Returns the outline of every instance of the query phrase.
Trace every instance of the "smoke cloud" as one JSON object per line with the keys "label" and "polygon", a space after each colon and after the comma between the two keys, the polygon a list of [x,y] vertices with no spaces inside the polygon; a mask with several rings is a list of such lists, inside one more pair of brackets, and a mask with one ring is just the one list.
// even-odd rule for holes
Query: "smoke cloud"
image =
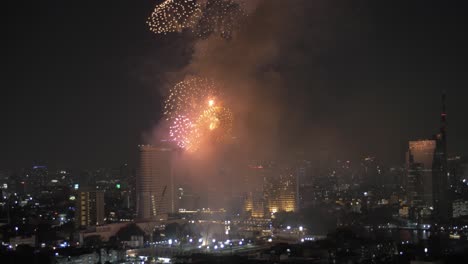
{"label": "smoke cloud", "polygon": [[[186,65],[169,74],[172,81],[176,75],[180,80],[193,75],[210,78],[223,85],[223,101],[234,112],[233,133],[235,140],[227,146],[204,147],[195,154],[181,158],[182,178],[200,191],[208,186],[220,195],[230,192],[236,192],[235,188],[240,188],[245,166],[249,161],[274,159],[279,160],[289,159],[295,154],[314,146],[313,150],[317,155],[328,156],[339,144],[334,126],[320,126],[321,117],[314,105],[316,101],[314,94],[325,99],[327,94],[320,93],[324,73],[320,71],[320,54],[327,51],[327,46],[333,43],[332,35],[325,32],[332,31],[329,27],[335,27],[333,19],[347,14],[343,8],[337,8],[326,1],[317,1],[297,0],[293,1],[274,0],[245,1],[243,5],[247,11],[248,15],[230,40],[214,34],[205,39],[195,38],[185,44],[194,49]],[[227,184],[228,178],[237,178],[237,184]],[[229,191],[222,187],[231,186]],[[171,86],[176,82],[172,82],[167,86]]]}

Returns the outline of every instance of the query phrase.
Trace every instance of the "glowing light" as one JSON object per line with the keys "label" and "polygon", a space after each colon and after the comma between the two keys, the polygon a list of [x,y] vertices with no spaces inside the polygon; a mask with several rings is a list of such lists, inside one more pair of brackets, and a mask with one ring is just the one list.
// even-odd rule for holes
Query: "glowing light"
{"label": "glowing light", "polygon": [[194,0],[167,0],[162,3],[156,6],[154,10],[150,16],[147,21],[148,26],[151,31],[157,34],[166,34],[172,32],[180,32],[186,28],[190,28],[195,26],[201,14],[200,5]]}
{"label": "glowing light", "polygon": [[190,147],[191,141],[192,143],[191,136],[193,132],[194,126],[194,125],[188,117],[182,115],[175,118],[174,119],[170,128],[169,134],[172,140],[176,142],[178,146],[182,148],[186,148]]}
{"label": "glowing light", "polygon": [[230,137],[232,130],[232,114],[229,109],[223,106],[222,96],[219,91],[220,87],[211,80],[202,78],[195,77],[176,84],[170,91],[165,103],[165,112],[166,120],[170,121],[170,128],[169,135],[172,140],[176,142],[179,147],[191,152],[198,150],[203,142],[226,142]]}
{"label": "glowing light", "polygon": [[189,116],[193,114],[197,115],[205,109],[206,107],[203,102],[210,100],[214,100],[218,95],[219,88],[214,81],[206,78],[193,77],[178,83],[170,90],[164,106],[164,114],[167,120],[180,116]]}
{"label": "glowing light", "polygon": [[146,23],[151,31],[157,34],[165,34],[173,32],[181,32],[185,29],[191,30],[197,37],[206,38],[212,35],[216,35],[226,39],[231,39],[235,31],[239,30],[247,15],[241,5],[231,0],[210,0],[204,1],[200,4],[195,0],[167,0],[156,6]]}
{"label": "glowing light", "polygon": [[220,142],[226,139],[231,134],[232,130],[232,113],[226,108],[222,107],[218,107],[214,106],[216,107],[211,107],[204,111],[202,115],[199,118],[197,122],[198,128],[202,131],[207,129],[211,131],[217,130],[218,134],[214,135],[216,141]]}

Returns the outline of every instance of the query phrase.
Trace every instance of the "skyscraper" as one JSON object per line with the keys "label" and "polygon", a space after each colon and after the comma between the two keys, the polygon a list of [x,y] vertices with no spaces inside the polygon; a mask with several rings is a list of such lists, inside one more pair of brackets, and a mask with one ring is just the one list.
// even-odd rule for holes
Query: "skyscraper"
{"label": "skyscraper", "polygon": [[169,143],[162,142],[159,146],[143,145],[139,146],[140,152],[140,166],[136,181],[137,203],[137,215],[139,220],[154,220],[159,219],[170,213],[174,212],[175,205],[174,194],[174,181],[173,164],[175,152],[175,148]]}
{"label": "skyscraper", "polygon": [[436,149],[435,148],[433,167],[433,193],[434,215],[435,219],[440,222],[446,222],[449,218],[451,214],[450,212],[448,194],[449,191],[448,184],[447,151],[446,134],[446,116],[445,97],[445,93],[442,96],[442,110],[440,120],[440,129],[439,133],[435,135]]}
{"label": "skyscraper", "polygon": [[250,165],[246,173],[245,184],[245,191],[244,210],[251,213],[251,216],[257,218],[261,218],[265,216],[266,209],[264,188],[265,186],[265,176],[266,168],[259,164]]}
{"label": "skyscraper", "polygon": [[408,200],[412,206],[416,206],[423,205],[429,207],[433,207],[433,181],[432,172],[434,156],[434,152],[436,147],[436,140],[417,140],[409,142],[409,148],[407,154],[407,180],[406,185]]}
{"label": "skyscraper", "polygon": [[274,213],[282,211],[289,212],[293,212],[297,210],[298,198],[298,185],[297,176],[293,169],[288,167],[278,169],[274,174],[266,176],[265,185],[265,198],[267,205],[268,210],[270,213]]}
{"label": "skyscraper", "polygon": [[426,140],[410,141],[407,156],[407,183],[408,199],[413,206],[420,205],[433,209],[432,215],[437,222],[446,222],[449,218],[451,214],[450,209],[448,178],[447,155],[446,130],[446,118],[445,93],[442,96],[442,110],[440,120],[440,131],[434,136],[432,140]]}
{"label": "skyscraper", "polygon": [[104,219],[105,215],[104,208],[104,192],[95,190],[88,190],[79,190],[77,195],[76,206],[76,225],[83,227],[100,225],[104,224]]}

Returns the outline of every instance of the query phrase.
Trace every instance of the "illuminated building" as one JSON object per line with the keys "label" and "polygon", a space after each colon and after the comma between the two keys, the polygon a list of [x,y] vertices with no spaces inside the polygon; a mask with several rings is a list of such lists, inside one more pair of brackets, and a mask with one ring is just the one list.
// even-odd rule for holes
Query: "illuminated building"
{"label": "illuminated building", "polygon": [[94,226],[100,225],[104,224],[104,218],[105,214],[104,209],[104,192],[95,190],[79,190],[76,197],[76,225],[81,227]]}
{"label": "illuminated building", "polygon": [[173,164],[175,149],[169,144],[159,146],[143,145],[139,146],[140,152],[140,167],[136,181],[137,203],[137,215],[139,220],[154,220],[174,212],[174,187]]}
{"label": "illuminated building", "polygon": [[281,169],[273,175],[269,175],[269,177],[266,177],[265,188],[265,198],[268,210],[270,214],[283,211],[288,212],[293,212],[297,210],[298,194],[298,186],[297,175],[295,174],[293,169],[285,168],[286,169]]}
{"label": "illuminated building", "polygon": [[264,193],[264,188],[265,174],[267,169],[260,165],[250,165],[247,172],[245,182],[245,188],[246,192],[245,194],[244,209],[246,212],[250,212],[252,217],[257,218],[261,218],[265,216],[265,206],[266,208]]}
{"label": "illuminated building", "polygon": [[426,140],[410,141],[407,156],[407,183],[408,199],[413,206],[420,204],[433,210],[432,214],[437,221],[442,222],[446,222],[450,217],[450,206],[448,196],[449,191],[448,184],[448,176],[446,136],[446,122],[445,99],[445,94],[442,97],[442,108],[440,126],[440,132],[436,134],[432,140]]}
{"label": "illuminated building", "polygon": [[424,205],[428,207],[433,207],[433,188],[432,171],[434,155],[436,144],[436,140],[417,140],[409,142],[409,149],[407,155],[407,180],[406,185],[408,200],[412,206],[420,205]]}

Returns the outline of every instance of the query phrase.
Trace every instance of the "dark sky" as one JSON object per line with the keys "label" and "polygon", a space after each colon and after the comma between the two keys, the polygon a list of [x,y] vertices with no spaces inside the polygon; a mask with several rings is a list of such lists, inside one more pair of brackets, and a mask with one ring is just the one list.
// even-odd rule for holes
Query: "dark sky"
{"label": "dark sky", "polygon": [[[340,158],[358,158],[364,155],[374,155],[390,163],[402,162],[406,140],[429,137],[437,131],[441,91],[447,91],[449,132],[449,149],[451,153],[468,154],[468,78],[467,71],[468,47],[466,7],[440,1],[343,1],[312,1],[290,0],[292,6],[307,3],[305,19],[284,22],[304,32],[295,42],[284,45],[273,67],[283,74],[285,96],[277,99],[283,107],[281,141],[297,149],[306,138],[309,150],[323,151]],[[161,97],[158,92],[167,84],[167,75],[184,67],[190,59],[191,51],[190,37],[179,35],[157,36],[147,30],[145,22],[156,1],[142,0],[114,0],[82,1],[44,0],[40,1],[10,1],[3,9],[6,28],[2,34],[5,41],[1,99],[0,168],[24,167],[39,161],[58,166],[76,167],[117,166],[124,162],[136,163],[137,146],[160,119]]]}

